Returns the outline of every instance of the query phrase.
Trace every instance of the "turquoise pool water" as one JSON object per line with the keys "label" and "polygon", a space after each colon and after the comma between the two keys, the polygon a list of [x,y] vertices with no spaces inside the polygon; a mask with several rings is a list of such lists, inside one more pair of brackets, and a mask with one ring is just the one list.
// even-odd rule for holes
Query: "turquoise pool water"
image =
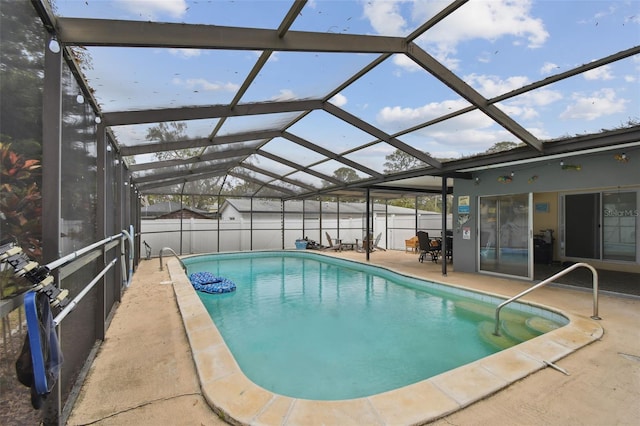
{"label": "turquoise pool water", "polygon": [[[293,397],[318,400],[340,400],[367,396],[409,385],[484,357],[501,349],[485,335],[494,325],[490,321],[493,310],[501,300],[469,293],[472,297],[464,297],[465,291],[400,275],[381,268],[304,252],[255,252],[251,253],[207,255],[183,259],[189,273],[205,270],[236,282],[237,290],[232,293],[217,295],[198,293],[201,299],[245,375],[256,384],[275,393]],[[528,317],[542,316],[562,324],[562,318],[557,314],[508,309],[502,315],[524,325]]]}

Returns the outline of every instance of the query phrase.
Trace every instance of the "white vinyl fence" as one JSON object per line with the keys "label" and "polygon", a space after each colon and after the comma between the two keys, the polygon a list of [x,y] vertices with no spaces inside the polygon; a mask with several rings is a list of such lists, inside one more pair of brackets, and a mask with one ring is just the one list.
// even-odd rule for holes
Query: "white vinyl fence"
{"label": "white vinyl fence", "polygon": [[[169,247],[179,255],[237,251],[295,249],[295,240],[306,237],[324,245],[328,245],[326,233],[333,239],[339,239],[345,242],[362,242],[365,232],[362,218],[344,218],[337,225],[336,220],[323,220],[321,230],[318,221],[305,220],[304,226],[301,218],[285,220],[285,229],[283,233],[281,220],[268,219],[240,220],[189,219],[173,219],[141,220],[141,240],[146,242],[151,248],[152,257],[157,257],[161,248]],[[405,215],[377,215],[374,219],[372,232],[374,239],[381,234],[378,246],[393,250],[405,250],[405,240],[415,235],[415,216]],[[441,216],[437,213],[418,216],[418,230],[426,231],[432,236],[441,236]],[[451,229],[451,215],[447,219],[447,228]]]}

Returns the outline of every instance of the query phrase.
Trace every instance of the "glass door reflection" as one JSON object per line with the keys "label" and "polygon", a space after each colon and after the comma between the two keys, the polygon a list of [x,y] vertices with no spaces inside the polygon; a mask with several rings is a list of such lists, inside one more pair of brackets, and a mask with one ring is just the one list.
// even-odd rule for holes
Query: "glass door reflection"
{"label": "glass door reflection", "polygon": [[529,194],[516,194],[518,195],[480,197],[479,205],[480,219],[479,228],[480,232],[479,267],[480,271],[530,278],[532,274],[530,242],[531,213],[530,209],[531,203]]}

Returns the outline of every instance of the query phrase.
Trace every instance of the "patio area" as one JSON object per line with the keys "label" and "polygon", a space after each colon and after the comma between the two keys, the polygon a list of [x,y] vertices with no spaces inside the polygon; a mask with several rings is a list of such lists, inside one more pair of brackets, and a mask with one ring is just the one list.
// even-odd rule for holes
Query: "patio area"
{"label": "patio area", "polygon": [[[116,312],[104,342],[90,371],[67,423],[71,425],[90,424],[199,424],[208,425],[225,424],[209,407],[199,382],[191,351],[168,270],[160,271],[158,258],[141,262],[132,282]],[[599,311],[604,334],[601,339],[559,360],[555,364],[568,371],[569,376],[551,368],[545,368],[468,407],[435,421],[433,424],[502,424],[507,418],[512,425],[563,425],[570,424],[593,425],[613,424],[624,425],[636,424],[640,409],[636,403],[640,395],[640,333],[637,327],[640,322],[640,299],[601,293]],[[371,263],[411,275],[507,296],[514,295],[528,287],[529,283],[474,274],[456,273],[451,266],[447,278],[441,275],[441,265],[429,262],[419,263],[415,254],[398,251],[377,251],[371,254]],[[524,299],[556,308],[579,317],[590,317],[592,308],[592,294],[582,289],[548,287],[539,289]],[[324,252],[333,256],[365,261],[365,254],[354,251]],[[251,424],[282,424],[261,418],[252,419]],[[341,424],[362,424],[362,418],[345,419]],[[319,424],[321,419],[310,418],[303,424]],[[401,419],[386,424],[406,424]],[[288,418],[287,424],[296,424],[293,418]]]}

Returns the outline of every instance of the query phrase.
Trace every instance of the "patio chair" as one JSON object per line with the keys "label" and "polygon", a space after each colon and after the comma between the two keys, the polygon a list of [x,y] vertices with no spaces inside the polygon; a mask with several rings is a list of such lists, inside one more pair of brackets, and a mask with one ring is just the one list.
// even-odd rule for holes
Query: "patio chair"
{"label": "patio chair", "polygon": [[419,243],[418,238],[419,237],[415,236],[411,238],[406,240],[405,241],[405,252],[409,251],[413,252],[417,252],[419,248]]}
{"label": "patio chair", "polygon": [[376,249],[378,249],[382,251],[386,251],[386,249],[379,246],[379,242],[380,242],[382,236],[382,232],[380,232],[376,237],[373,243],[372,251]]}
{"label": "patio chair", "polygon": [[145,241],[144,240],[143,243],[145,247],[146,255],[146,260],[150,260],[151,258],[151,252],[152,250],[150,245]]}
{"label": "patio chair", "polygon": [[429,237],[428,233],[422,231],[418,231],[416,235],[418,238],[419,262],[422,263],[430,250]]}
{"label": "patio chair", "polygon": [[[325,248],[325,250],[329,250],[340,251],[342,247],[341,246],[341,240],[335,239],[337,240],[332,239],[328,232],[325,232],[329,247]],[[337,242],[334,244],[333,240]]]}
{"label": "patio chair", "polygon": [[431,256],[432,263],[433,262],[437,263],[438,258],[441,257],[442,253],[442,239],[434,238],[435,239],[430,239],[429,244],[430,246],[429,253]]}
{"label": "patio chair", "polygon": [[435,239],[430,239],[428,233],[423,231],[418,231],[417,235],[419,242],[419,249],[420,253],[419,258],[419,262],[423,262],[427,255],[431,255],[431,260],[437,263],[437,260],[441,253],[441,240]]}

